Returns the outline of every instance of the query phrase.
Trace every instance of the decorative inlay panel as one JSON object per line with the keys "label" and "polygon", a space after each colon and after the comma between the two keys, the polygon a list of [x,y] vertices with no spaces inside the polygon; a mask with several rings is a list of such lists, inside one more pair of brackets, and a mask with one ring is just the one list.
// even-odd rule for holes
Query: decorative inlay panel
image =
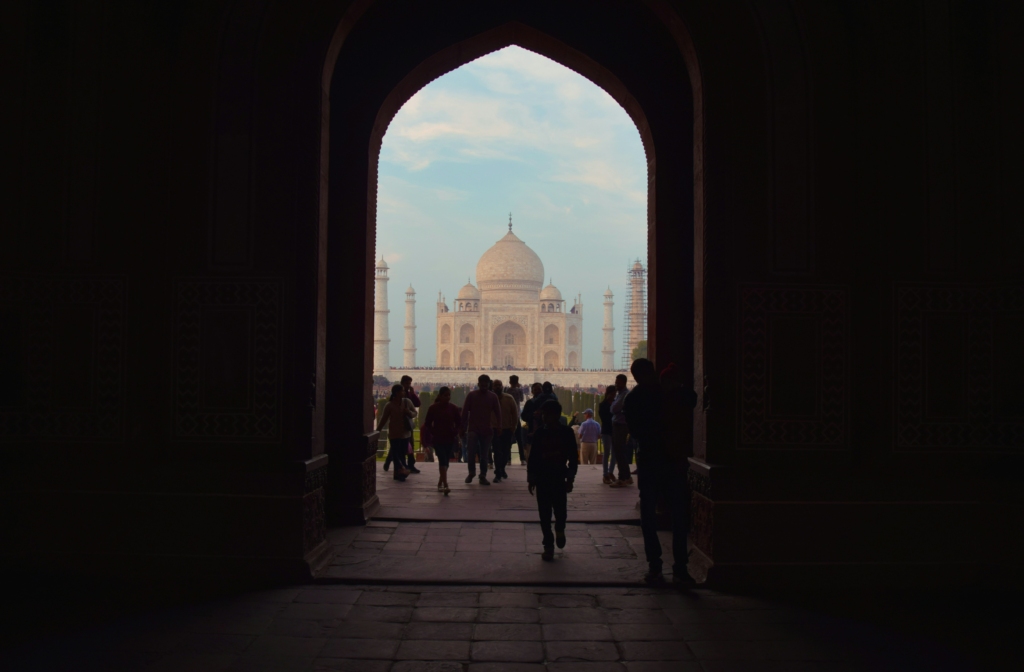
{"label": "decorative inlay panel", "polygon": [[508,321],[514,322],[525,327],[528,326],[528,317],[520,315],[515,316],[503,315],[493,315],[491,318],[491,325],[496,326]]}
{"label": "decorative inlay panel", "polygon": [[[740,289],[740,355],[739,441],[741,448],[771,448],[787,446],[806,448],[841,449],[847,446],[848,372],[848,335],[847,290],[839,287],[773,285],[769,286],[745,286]],[[772,374],[769,364],[771,355],[770,323],[773,318],[797,318],[815,327],[816,352],[807,356],[816,356],[816,389],[805,391],[812,395],[813,410],[798,414],[773,412],[769,392],[773,385]]]}
{"label": "decorative inlay panel", "polygon": [[[20,374],[5,372],[9,376],[19,375],[21,381],[4,381],[19,386],[19,391],[6,407],[0,405],[0,441],[13,441],[31,438],[59,440],[102,441],[121,440],[123,431],[123,376],[125,301],[124,279],[114,277],[52,277],[0,276],[0,309],[10,311],[5,319],[12,320],[18,315],[18,325],[7,325],[21,333],[11,335],[20,343],[21,353],[12,355],[22,363]],[[89,352],[63,353],[76,359],[71,363],[81,365],[83,358],[87,360],[76,382],[86,381],[70,400],[61,385],[61,340],[62,333],[65,337],[64,347],[88,345]],[[69,324],[66,315],[74,313],[79,320]],[[91,334],[75,333],[74,329],[91,329]]]}
{"label": "decorative inlay panel", "polygon": [[[896,407],[895,442],[897,450],[990,450],[997,451],[1020,450],[1024,445],[1024,418],[1000,417],[996,412],[994,376],[996,368],[1003,365],[994,352],[994,324],[999,317],[1024,314],[1024,287],[983,285],[965,286],[908,285],[896,287]],[[928,383],[927,361],[930,345],[928,320],[937,317],[961,322],[965,331],[963,407],[957,415],[944,417],[928,413],[926,392]]]}
{"label": "decorative inlay panel", "polygon": [[[175,380],[174,435],[180,439],[274,440],[280,436],[280,326],[281,294],[279,282],[263,280],[183,280],[178,282],[175,293]],[[245,408],[217,408],[202,394],[203,330],[203,312],[210,309],[247,311],[249,315],[247,334],[248,342],[237,344],[250,352]]]}

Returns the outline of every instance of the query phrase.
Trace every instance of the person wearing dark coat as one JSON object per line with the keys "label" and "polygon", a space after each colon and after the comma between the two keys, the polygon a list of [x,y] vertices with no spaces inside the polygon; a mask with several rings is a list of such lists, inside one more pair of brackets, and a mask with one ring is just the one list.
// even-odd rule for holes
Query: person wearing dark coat
{"label": "person wearing dark coat", "polygon": [[673,583],[680,587],[690,587],[696,583],[687,570],[688,554],[687,544],[690,514],[690,492],[687,478],[688,466],[685,445],[692,443],[679,429],[688,425],[685,414],[692,414],[697,398],[691,389],[683,388],[674,364],[666,369],[660,382],[652,361],[642,358],[634,361],[630,369],[638,385],[625,397],[624,412],[630,435],[637,440],[637,472],[644,548],[649,568],[644,580],[652,584],[664,583],[661,543],[657,535],[656,511],[659,498],[663,499],[669,508],[672,519],[673,545]]}
{"label": "person wearing dark coat", "polygon": [[[540,413],[544,424],[535,432],[527,467],[528,488],[531,495],[536,493],[544,546],[542,559],[551,561],[554,557],[554,544],[563,549],[566,543],[565,530],[567,515],[567,494],[572,491],[579,463],[575,435],[571,429],[560,424],[562,408],[558,400],[547,400],[541,408]],[[552,535],[551,522],[552,512],[555,518],[554,535]]]}

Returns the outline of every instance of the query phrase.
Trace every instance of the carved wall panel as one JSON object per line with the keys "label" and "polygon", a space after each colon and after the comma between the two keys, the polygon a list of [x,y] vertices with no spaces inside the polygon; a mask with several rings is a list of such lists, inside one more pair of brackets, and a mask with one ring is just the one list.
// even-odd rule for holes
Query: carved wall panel
{"label": "carved wall panel", "polygon": [[175,378],[174,435],[181,439],[273,440],[280,435],[280,327],[281,295],[279,283],[265,280],[182,280],[177,284],[175,298]]}
{"label": "carved wall panel", "polygon": [[740,447],[750,449],[783,447],[841,449],[848,445],[848,382],[849,334],[846,289],[836,287],[806,286],[747,286],[740,289],[740,360],[739,431]]}
{"label": "carved wall panel", "polygon": [[895,442],[897,450],[1014,451],[1024,448],[1024,410],[1009,401],[1020,398],[1019,377],[1024,367],[1020,338],[1024,329],[1024,287],[981,285],[970,286],[913,285],[896,287],[896,403]]}
{"label": "carved wall panel", "polygon": [[3,337],[0,378],[3,391],[0,400],[0,440],[13,441],[30,438],[59,440],[108,441],[121,439],[123,428],[123,391],[125,295],[123,278],[93,277],[46,278],[26,276],[0,277],[0,333]]}

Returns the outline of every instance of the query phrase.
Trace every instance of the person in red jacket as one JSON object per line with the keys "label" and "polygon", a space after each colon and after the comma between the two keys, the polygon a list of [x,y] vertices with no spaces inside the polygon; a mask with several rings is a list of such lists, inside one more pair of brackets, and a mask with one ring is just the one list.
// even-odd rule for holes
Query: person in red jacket
{"label": "person in red jacket", "polygon": [[443,386],[439,391],[437,399],[429,408],[425,419],[421,427],[421,433],[426,431],[432,438],[435,453],[439,466],[439,475],[438,490],[443,492],[447,496],[450,490],[447,480],[447,474],[450,460],[455,447],[461,423],[461,414],[459,408],[450,402],[451,394],[450,388]]}

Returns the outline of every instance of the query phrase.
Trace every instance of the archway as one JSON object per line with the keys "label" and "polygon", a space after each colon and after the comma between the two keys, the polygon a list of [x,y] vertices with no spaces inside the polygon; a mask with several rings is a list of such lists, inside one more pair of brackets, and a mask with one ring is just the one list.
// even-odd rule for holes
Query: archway
{"label": "archway", "polygon": [[447,350],[442,351],[439,363],[439,366],[446,368],[451,366],[451,353]]}
{"label": "archway", "polygon": [[544,370],[555,370],[559,368],[559,358],[558,353],[552,350],[548,350],[544,356]]}
{"label": "archway", "polygon": [[447,344],[451,342],[451,335],[452,331],[450,325],[446,324],[442,326],[440,337],[440,342],[443,344]]}
{"label": "archway", "polygon": [[475,367],[475,356],[472,350],[466,349],[468,350],[463,350],[460,354],[459,362],[459,366],[464,368],[471,367]]}
{"label": "archway", "polygon": [[568,343],[571,345],[579,345],[579,331],[576,325],[571,325],[568,329]]}
{"label": "archway", "polygon": [[461,325],[459,333],[459,343],[472,343],[476,342],[476,331],[473,325],[468,323]]}
{"label": "archway", "polygon": [[578,368],[579,364],[579,358],[576,352],[575,351],[568,353],[567,362],[567,366],[571,369]]}
{"label": "archway", "polygon": [[545,327],[543,341],[545,345],[555,345],[559,344],[560,329],[554,324],[550,324]]}
{"label": "archway", "polygon": [[[350,245],[327,248],[328,334],[360,329],[369,340],[372,327],[372,287],[363,273],[372,265],[374,233],[376,167],[381,141],[391,118],[416,91],[432,79],[489,52],[512,44],[539,53],[585,76],[608,92],[636,122],[648,161],[648,262],[650,270],[650,351],[655,358],[676,361],[688,378],[694,362],[701,363],[701,352],[694,352],[694,296],[700,297],[700,267],[703,226],[700,79],[695,53],[679,17],[666,3],[655,0],[642,12],[620,12],[579,2],[484,6],[456,0],[440,10],[392,0],[364,3],[347,15],[334,38],[324,70],[324,142],[321,173],[328,180],[321,191],[321,211],[334,240],[348,240]],[[370,358],[327,357],[328,392],[325,414],[327,445],[337,447],[331,464],[368,475],[374,466],[365,439],[352,434],[354,426],[369,431],[372,408],[364,404],[361,421],[355,418],[345,390],[358,380],[369,380]],[[372,493],[364,491],[355,511],[359,517],[372,502]],[[362,287],[364,306],[341,299]],[[381,34],[402,35],[398,41],[366,39]],[[372,79],[361,64],[377,63]],[[346,130],[329,135],[328,126]],[[585,29],[577,17],[588,16]],[[673,223],[659,228],[658,221]]]}
{"label": "archway", "polygon": [[518,323],[511,321],[506,321],[496,327],[493,333],[492,342],[492,365],[497,368],[508,368],[517,364],[522,365],[527,362],[527,335],[525,329]]}

